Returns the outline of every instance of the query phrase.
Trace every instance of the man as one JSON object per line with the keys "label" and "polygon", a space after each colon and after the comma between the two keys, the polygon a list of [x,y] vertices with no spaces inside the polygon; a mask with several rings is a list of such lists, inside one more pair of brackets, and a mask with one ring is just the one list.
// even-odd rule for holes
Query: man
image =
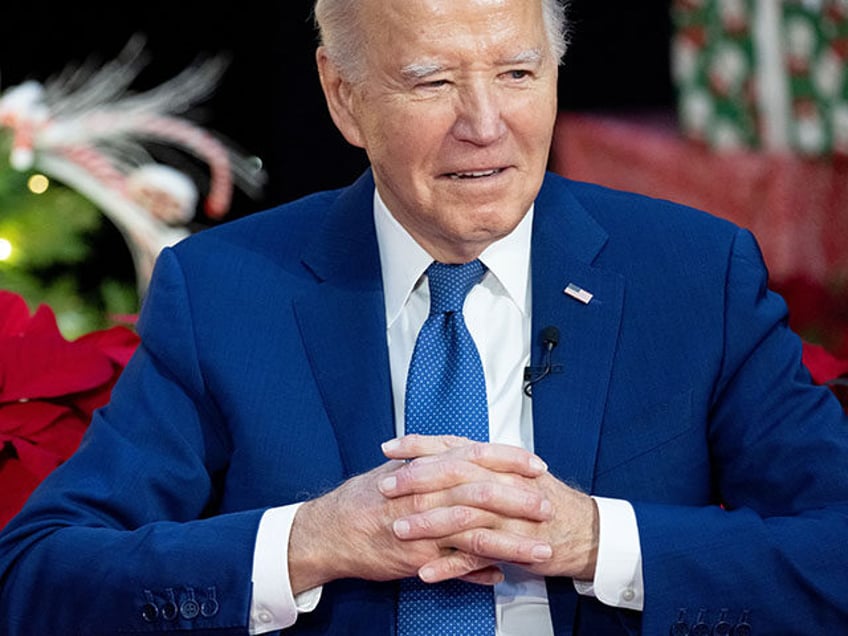
{"label": "man", "polygon": [[[428,633],[471,633],[464,621],[487,596],[496,634],[765,634],[834,633],[848,622],[843,541],[848,525],[848,440],[840,406],[827,390],[812,386],[800,360],[800,341],[786,328],[784,303],[765,289],[765,271],[751,235],[721,220],[676,205],[561,179],[544,173],[554,120],[557,66],[563,48],[561,7],[551,0],[319,0],[315,10],[323,37],[316,59],[331,115],[347,141],[366,149],[372,169],[348,189],[323,193],[199,234],[162,254],[138,326],[144,342],[74,458],[54,473],[0,538],[4,633],[164,633],[180,629],[206,633],[407,634],[442,611],[412,602],[407,590],[440,590],[461,580],[442,609],[458,609],[456,627]],[[409,432],[417,335],[425,330],[438,276],[480,259],[483,269],[461,308],[485,373],[486,441]]]}

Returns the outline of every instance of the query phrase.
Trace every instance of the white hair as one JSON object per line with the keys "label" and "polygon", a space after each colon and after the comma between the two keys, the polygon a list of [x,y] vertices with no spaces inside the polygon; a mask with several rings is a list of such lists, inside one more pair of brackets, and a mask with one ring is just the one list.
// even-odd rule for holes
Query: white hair
{"label": "white hair", "polygon": [[[368,32],[360,23],[359,4],[361,0],[316,0],[314,8],[314,17],[319,36],[320,44],[325,47],[328,56],[347,80],[355,82],[363,80],[365,71],[362,53],[368,44],[365,40]],[[566,18],[567,0],[540,0],[542,4],[543,18],[552,55],[559,62],[565,54],[569,40],[569,25]]]}

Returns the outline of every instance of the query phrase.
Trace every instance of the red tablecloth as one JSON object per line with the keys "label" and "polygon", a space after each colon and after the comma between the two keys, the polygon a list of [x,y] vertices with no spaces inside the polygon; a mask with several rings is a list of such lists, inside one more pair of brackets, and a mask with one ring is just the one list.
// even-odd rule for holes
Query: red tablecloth
{"label": "red tablecloth", "polygon": [[550,168],[566,176],[673,200],[709,211],[751,229],[758,239],[773,278],[779,279],[803,275],[819,282],[848,273],[848,162],[741,151],[719,153],[682,137],[671,118],[632,118],[571,113],[563,113],[558,117]]}

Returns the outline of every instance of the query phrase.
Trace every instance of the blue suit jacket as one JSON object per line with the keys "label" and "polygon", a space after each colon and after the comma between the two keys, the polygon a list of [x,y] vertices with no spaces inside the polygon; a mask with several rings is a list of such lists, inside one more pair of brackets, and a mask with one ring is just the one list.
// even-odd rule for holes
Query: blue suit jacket
{"label": "blue suit jacket", "polygon": [[[110,405],[98,413],[78,453],[47,480],[0,538],[0,619],[6,634],[109,634],[188,630],[221,634],[246,634],[255,530],[264,509],[317,495],[384,461],[379,444],[394,435],[381,277],[372,213],[373,181],[369,172],[350,188],[320,194],[198,234],[161,255],[139,324],[144,343],[123,374]],[[840,407],[827,390],[811,386],[800,361],[800,341],[786,328],[784,303],[768,291],[759,251],[748,231],[682,206],[548,176],[536,203],[532,248],[534,334],[553,324],[562,332],[553,360],[564,369],[536,385],[533,397],[535,447],[557,477],[595,494],[628,499],[635,506],[642,545],[646,600],[643,614],[616,610],[575,594],[570,579],[548,579],[551,613],[557,634],[668,633],[677,623],[745,625],[762,634],[834,633],[848,624],[848,513],[848,437]],[[327,585],[317,611],[299,618],[294,634],[394,634],[394,584],[344,580]],[[594,294],[587,305],[562,292],[572,282]],[[534,342],[534,362],[541,359],[541,345]]]}

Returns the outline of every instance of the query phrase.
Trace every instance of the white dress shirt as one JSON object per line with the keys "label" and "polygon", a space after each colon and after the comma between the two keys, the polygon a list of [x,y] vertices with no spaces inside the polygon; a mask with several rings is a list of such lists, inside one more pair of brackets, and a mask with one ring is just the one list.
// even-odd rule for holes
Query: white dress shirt
{"label": "white dress shirt", "polygon": [[[484,369],[489,411],[490,441],[518,446],[533,451],[532,400],[523,393],[523,373],[530,360],[531,328],[530,249],[533,207],[512,234],[490,245],[479,258],[488,268],[481,282],[469,291],[463,311],[466,323],[479,351]],[[374,214],[382,269],[394,412],[398,436],[403,434],[406,375],[417,335],[429,312],[429,289],[424,272],[433,260],[398,223],[375,191]],[[259,634],[292,626],[300,612],[312,611],[320,601],[321,587],[294,597],[290,587],[287,563],[288,536],[298,504],[267,510],[259,526],[254,557],[250,633]],[[638,529],[632,506],[626,501],[596,498],[600,515],[600,542],[595,581],[574,583],[578,593],[593,595],[606,604],[640,610],[644,602]],[[495,587],[497,636],[553,634],[544,579],[513,566],[504,566],[505,581]]]}

